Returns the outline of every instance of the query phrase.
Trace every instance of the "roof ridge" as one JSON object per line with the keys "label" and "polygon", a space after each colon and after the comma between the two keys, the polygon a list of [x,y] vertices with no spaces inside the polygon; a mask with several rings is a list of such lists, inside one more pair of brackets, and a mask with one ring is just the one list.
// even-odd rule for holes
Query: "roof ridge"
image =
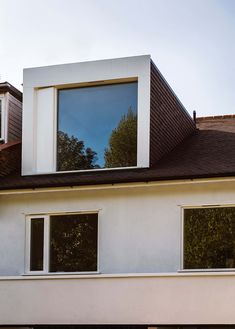
{"label": "roof ridge", "polygon": [[209,116],[197,117],[196,120],[199,121],[207,120],[220,119],[231,119],[235,118],[235,114],[228,114],[226,115],[221,115]]}

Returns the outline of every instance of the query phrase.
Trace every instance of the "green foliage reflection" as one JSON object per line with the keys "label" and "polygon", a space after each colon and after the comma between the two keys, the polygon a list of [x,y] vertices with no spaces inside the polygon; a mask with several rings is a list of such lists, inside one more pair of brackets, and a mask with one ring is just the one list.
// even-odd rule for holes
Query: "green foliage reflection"
{"label": "green foliage reflection", "polygon": [[51,216],[50,221],[50,272],[69,272],[92,271],[97,271],[97,214],[76,214],[74,215],[67,215]]}
{"label": "green foliage reflection", "polygon": [[184,212],[184,269],[199,269],[222,268],[235,268],[235,207],[228,207],[226,208],[215,208],[193,209],[186,209]]}
{"label": "green foliage reflection", "polygon": [[115,167],[121,167],[136,166],[137,162],[137,116],[132,110],[130,106],[127,114],[122,117],[117,127],[113,130],[109,140],[109,147],[105,151],[105,166],[110,168]]}
{"label": "green foliage reflection", "polygon": [[69,137],[70,136],[66,133],[58,130],[57,137],[57,170],[62,171],[76,170],[83,169],[89,169],[98,168],[100,167],[94,163],[97,161],[97,153],[90,148],[84,148],[84,142],[73,136]]}

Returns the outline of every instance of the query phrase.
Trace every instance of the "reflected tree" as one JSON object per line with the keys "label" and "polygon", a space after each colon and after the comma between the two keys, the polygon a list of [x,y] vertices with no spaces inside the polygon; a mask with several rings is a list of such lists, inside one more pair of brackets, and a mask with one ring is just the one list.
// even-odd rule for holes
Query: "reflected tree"
{"label": "reflected tree", "polygon": [[75,214],[73,215],[65,215],[51,216],[50,221],[50,272],[66,272],[93,271],[97,270],[97,214]]}
{"label": "reflected tree", "polygon": [[70,137],[67,133],[58,130],[57,137],[57,170],[62,171],[74,170],[83,169],[88,169],[99,168],[99,166],[95,164],[97,160],[97,153],[90,148],[85,148],[84,142],[73,136]]}
{"label": "reflected tree", "polygon": [[184,268],[189,269],[212,268],[235,268],[235,207],[228,207],[224,208],[185,209],[184,230]]}
{"label": "reflected tree", "polygon": [[109,141],[109,145],[105,152],[104,159],[105,157],[105,167],[111,168],[114,167],[121,167],[136,166],[137,162],[137,115],[133,111],[131,107],[130,107],[127,114],[122,117],[118,125],[112,132]]}

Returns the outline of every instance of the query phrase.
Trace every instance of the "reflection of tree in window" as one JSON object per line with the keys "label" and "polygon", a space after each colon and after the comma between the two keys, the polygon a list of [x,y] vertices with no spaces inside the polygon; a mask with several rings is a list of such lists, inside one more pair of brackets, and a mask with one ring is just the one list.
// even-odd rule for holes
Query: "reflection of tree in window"
{"label": "reflection of tree in window", "polygon": [[62,131],[58,131],[57,136],[57,163],[58,169],[56,170],[63,171],[71,170],[88,169],[99,168],[99,166],[95,164],[97,160],[96,152],[89,147],[85,149],[84,142],[73,136],[69,137],[69,135]]}
{"label": "reflection of tree in window", "polygon": [[65,215],[51,216],[50,221],[50,272],[62,272],[97,271],[97,233],[98,225],[97,224],[98,214],[76,214],[74,215]]}
{"label": "reflection of tree in window", "polygon": [[184,222],[184,267],[185,269],[233,268],[235,267],[235,207],[226,207],[222,208],[189,209],[184,210],[185,215]]}
{"label": "reflection of tree in window", "polygon": [[136,166],[137,162],[137,116],[132,110],[130,106],[127,114],[122,117],[117,127],[113,130],[109,139],[109,147],[105,151],[105,167],[121,167]]}

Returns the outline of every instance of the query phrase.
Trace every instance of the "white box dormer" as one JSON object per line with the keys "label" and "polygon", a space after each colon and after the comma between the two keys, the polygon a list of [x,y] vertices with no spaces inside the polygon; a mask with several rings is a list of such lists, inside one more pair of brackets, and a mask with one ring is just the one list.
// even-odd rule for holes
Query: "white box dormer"
{"label": "white box dormer", "polygon": [[150,133],[150,72],[151,62],[150,55],[143,56],[51,66],[25,69],[24,76],[23,133],[22,144],[22,174],[27,175],[74,171],[118,169],[123,168],[138,168],[149,167]]}

